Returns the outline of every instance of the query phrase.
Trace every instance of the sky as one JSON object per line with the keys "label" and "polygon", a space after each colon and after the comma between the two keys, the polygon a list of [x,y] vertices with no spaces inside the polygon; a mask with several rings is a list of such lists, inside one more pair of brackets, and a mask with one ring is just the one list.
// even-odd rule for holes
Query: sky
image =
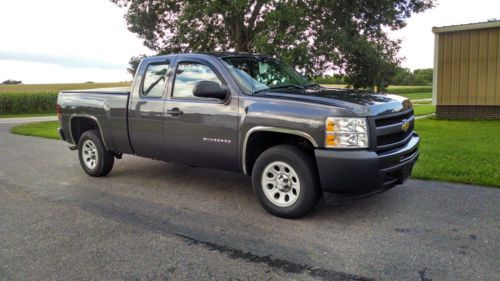
{"label": "sky", "polygon": [[0,82],[8,79],[21,80],[25,83],[43,83],[104,82],[125,81],[133,79],[126,70],[130,57],[143,53],[152,54],[137,36],[127,30],[124,15],[124,11],[108,0],[0,0]]}
{"label": "sky", "polygon": [[[107,0],[0,0],[0,82],[7,79],[22,80],[24,84],[41,83],[74,83],[91,81],[100,82],[128,81],[132,78],[126,70],[130,56],[141,54],[154,54],[143,45],[141,39],[127,30],[123,10]],[[412,69],[433,67],[434,36],[431,31],[433,26],[442,26],[486,21],[495,18],[500,19],[500,0],[438,0],[438,6],[423,13],[414,15],[409,19],[406,27],[400,30],[390,32],[391,38],[402,40],[400,56],[405,58],[401,66]]]}

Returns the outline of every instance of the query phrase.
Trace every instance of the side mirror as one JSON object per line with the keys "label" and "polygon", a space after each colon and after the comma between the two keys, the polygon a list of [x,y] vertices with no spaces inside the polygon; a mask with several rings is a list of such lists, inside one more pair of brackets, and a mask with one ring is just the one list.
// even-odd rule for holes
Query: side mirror
{"label": "side mirror", "polygon": [[206,98],[208,98],[225,99],[228,93],[228,92],[227,88],[223,87],[221,87],[218,83],[211,81],[201,81],[197,83],[193,89],[193,95],[197,97]]}

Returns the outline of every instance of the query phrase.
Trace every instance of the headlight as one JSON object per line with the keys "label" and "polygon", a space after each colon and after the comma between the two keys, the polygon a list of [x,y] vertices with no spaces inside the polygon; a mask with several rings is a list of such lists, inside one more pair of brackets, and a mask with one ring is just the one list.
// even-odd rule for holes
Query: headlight
{"label": "headlight", "polygon": [[349,118],[327,117],[325,125],[325,147],[330,148],[368,148],[368,132],[367,123],[365,118]]}

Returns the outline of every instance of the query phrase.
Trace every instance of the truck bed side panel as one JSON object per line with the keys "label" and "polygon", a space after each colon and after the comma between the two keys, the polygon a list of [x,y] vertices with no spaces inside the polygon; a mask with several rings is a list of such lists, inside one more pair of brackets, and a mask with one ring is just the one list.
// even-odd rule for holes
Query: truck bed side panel
{"label": "truck bed side panel", "polygon": [[97,121],[102,135],[103,140],[108,150],[116,152],[127,153],[133,153],[128,137],[127,110],[129,92],[82,91],[60,92],[57,103],[61,106],[63,130],[68,133],[68,141],[72,143],[74,142],[70,134],[71,130],[70,126],[72,119],[77,117],[90,118]]}

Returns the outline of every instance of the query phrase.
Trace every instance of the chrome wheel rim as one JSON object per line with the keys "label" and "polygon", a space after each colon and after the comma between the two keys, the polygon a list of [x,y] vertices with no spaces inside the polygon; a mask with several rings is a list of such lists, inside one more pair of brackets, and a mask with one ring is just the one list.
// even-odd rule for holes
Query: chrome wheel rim
{"label": "chrome wheel rim", "polygon": [[300,181],[298,176],[294,169],[287,163],[280,161],[274,161],[266,166],[263,171],[261,179],[261,186],[267,199],[272,203],[280,207],[288,207],[294,204],[297,200],[300,194]]}
{"label": "chrome wheel rim", "polygon": [[96,167],[98,159],[98,155],[97,148],[93,141],[89,140],[85,140],[82,147],[82,158],[84,163],[86,167],[90,169],[94,169]]}

